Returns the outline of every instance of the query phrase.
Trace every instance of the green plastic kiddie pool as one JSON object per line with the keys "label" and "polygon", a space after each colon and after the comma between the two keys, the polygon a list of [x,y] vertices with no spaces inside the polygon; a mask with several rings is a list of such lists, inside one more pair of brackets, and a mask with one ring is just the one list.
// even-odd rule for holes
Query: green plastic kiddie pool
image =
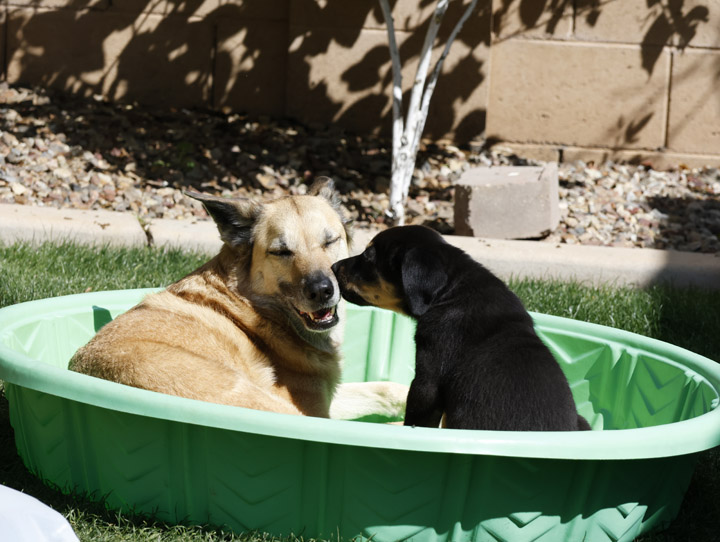
{"label": "green plastic kiddie pool", "polygon": [[[69,357],[106,322],[137,303],[150,290],[129,290],[75,295],[25,303],[0,309],[0,379],[4,380],[18,452],[29,469],[48,483],[104,499],[109,507],[149,514],[161,520],[215,525],[238,531],[256,530],[276,535],[294,534],[309,538],[386,541],[627,541],[650,529],[668,524],[676,515],[693,470],[696,453],[720,444],[720,369],[716,363],[675,346],[606,327],[540,314],[533,314],[538,332],[561,364],[571,384],[578,410],[592,424],[593,432],[498,432],[416,428],[385,424],[297,417],[194,401],[128,387],[67,371]],[[414,369],[413,322],[390,312],[349,306],[346,325],[346,381],[387,380],[410,383]]]}

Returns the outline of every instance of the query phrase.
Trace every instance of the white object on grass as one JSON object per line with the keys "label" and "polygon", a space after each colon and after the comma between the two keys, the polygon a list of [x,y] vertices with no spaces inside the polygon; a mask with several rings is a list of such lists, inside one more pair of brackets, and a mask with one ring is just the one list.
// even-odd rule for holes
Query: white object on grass
{"label": "white object on grass", "polygon": [[16,542],[78,542],[78,539],[67,520],[59,513],[37,499],[33,497],[0,484],[0,540]]}

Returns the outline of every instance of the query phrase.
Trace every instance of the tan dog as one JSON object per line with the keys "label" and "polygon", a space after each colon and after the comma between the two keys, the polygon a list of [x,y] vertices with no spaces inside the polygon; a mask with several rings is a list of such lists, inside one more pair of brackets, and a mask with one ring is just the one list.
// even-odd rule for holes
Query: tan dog
{"label": "tan dog", "polygon": [[324,178],[315,183],[306,196],[292,196],[261,204],[246,200],[231,200],[194,193],[190,196],[202,201],[217,225],[224,245],[215,258],[161,292],[149,295],[142,302],[103,327],[89,343],[78,350],[69,364],[72,370],[135,387],[199,400],[283,413],[328,417],[334,394],[333,417],[353,417],[376,413],[395,417],[403,412],[407,388],[390,383],[347,384],[338,387],[341,371],[342,308],[340,292],[330,265],[348,255],[348,228],[330,179]]}

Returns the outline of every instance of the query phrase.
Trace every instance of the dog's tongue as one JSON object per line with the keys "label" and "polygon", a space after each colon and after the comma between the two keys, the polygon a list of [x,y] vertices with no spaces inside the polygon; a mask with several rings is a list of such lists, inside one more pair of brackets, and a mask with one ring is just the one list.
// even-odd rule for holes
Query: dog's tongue
{"label": "dog's tongue", "polygon": [[307,313],[307,312],[298,311],[303,317],[313,322],[318,323],[328,323],[332,321],[335,315],[335,307],[330,307]]}

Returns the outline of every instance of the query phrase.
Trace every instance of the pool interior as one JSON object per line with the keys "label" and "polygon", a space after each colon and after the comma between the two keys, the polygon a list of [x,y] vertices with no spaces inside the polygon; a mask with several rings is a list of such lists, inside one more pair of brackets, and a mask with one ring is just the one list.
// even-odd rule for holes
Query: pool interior
{"label": "pool interior", "polygon": [[[609,342],[600,337],[579,334],[545,326],[538,326],[538,333],[553,353],[567,376],[579,411],[591,424],[594,430],[648,427],[682,421],[699,416],[717,407],[719,400],[718,392],[704,377],[676,361],[635,346]],[[406,318],[384,310],[361,310],[350,306],[346,321],[344,351],[345,358],[344,381],[390,380],[407,384],[412,380],[414,369],[414,323]],[[122,308],[93,306],[61,311],[6,327],[0,334],[0,342],[10,348],[49,365],[65,369],[69,360],[77,348],[89,340],[100,327],[122,312]],[[383,419],[370,417],[362,421],[388,421]]]}

